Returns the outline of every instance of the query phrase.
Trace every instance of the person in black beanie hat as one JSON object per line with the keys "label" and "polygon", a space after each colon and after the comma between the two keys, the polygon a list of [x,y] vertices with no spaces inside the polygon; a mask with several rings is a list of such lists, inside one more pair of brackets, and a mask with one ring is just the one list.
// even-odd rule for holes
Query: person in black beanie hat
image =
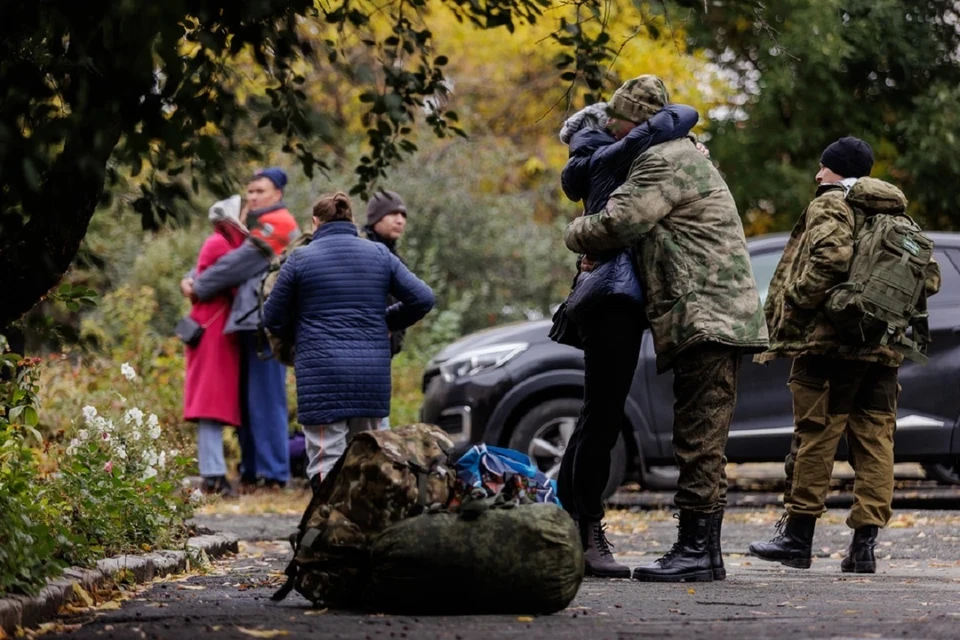
{"label": "person in black beanie hat", "polygon": [[869,176],[874,162],[874,157],[872,149],[868,143],[855,137],[843,137],[831,144],[823,151],[820,161],[821,169],[817,176],[817,183],[838,183],[845,179],[853,178],[857,179]]}
{"label": "person in black beanie hat", "polygon": [[[408,213],[403,199],[396,192],[383,190],[375,193],[368,202],[366,212],[366,222],[361,234],[366,239],[383,244],[399,259],[404,262],[397,250],[397,243],[405,231]],[[395,355],[401,351],[406,331],[396,331],[391,334],[391,355]],[[389,295],[386,304],[387,308],[397,301]]]}

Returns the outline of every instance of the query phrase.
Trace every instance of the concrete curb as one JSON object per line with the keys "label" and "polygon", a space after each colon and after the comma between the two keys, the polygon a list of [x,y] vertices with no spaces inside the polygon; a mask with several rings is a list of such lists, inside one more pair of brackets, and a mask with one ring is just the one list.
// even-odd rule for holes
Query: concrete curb
{"label": "concrete curb", "polygon": [[120,573],[131,574],[137,583],[147,582],[155,578],[185,572],[189,558],[204,555],[208,558],[216,558],[231,552],[238,553],[238,537],[230,533],[220,533],[189,538],[185,550],[164,550],[140,556],[127,555],[104,559],[96,562],[96,569],[67,568],[58,579],[50,580],[36,597],[10,596],[0,599],[0,629],[12,635],[17,627],[30,628],[54,618],[62,607],[74,599],[73,585],[77,584],[89,592],[116,580]]}

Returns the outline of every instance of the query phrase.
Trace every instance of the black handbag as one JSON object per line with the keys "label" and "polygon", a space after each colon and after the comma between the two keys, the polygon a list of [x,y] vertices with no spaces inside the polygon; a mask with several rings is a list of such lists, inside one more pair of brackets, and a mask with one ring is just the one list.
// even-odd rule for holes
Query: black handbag
{"label": "black handbag", "polygon": [[180,319],[177,323],[174,329],[175,335],[187,346],[194,348],[198,346],[207,327],[211,325],[223,312],[224,308],[221,308],[206,324],[201,325],[188,315]]}

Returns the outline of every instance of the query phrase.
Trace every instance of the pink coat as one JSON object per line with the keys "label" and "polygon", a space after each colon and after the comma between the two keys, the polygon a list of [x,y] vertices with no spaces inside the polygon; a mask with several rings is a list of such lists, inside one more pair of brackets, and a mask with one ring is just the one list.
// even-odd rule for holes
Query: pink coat
{"label": "pink coat", "polygon": [[[240,391],[241,356],[239,339],[235,334],[224,335],[223,331],[229,317],[232,300],[230,295],[222,295],[205,302],[195,302],[189,316],[206,328],[197,348],[186,347],[186,373],[184,395],[184,420],[189,421],[208,419],[236,426],[241,423]],[[200,251],[196,269],[198,275],[237,246],[218,232],[206,239]]]}

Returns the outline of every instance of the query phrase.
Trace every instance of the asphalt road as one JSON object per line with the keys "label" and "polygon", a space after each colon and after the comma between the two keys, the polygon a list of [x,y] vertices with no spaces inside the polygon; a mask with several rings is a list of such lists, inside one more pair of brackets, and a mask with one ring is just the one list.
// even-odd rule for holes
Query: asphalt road
{"label": "asphalt road", "polygon": [[[627,581],[586,580],[570,608],[552,616],[403,617],[364,612],[317,611],[295,593],[279,605],[270,601],[289,555],[289,545],[269,538],[285,537],[296,523],[296,517],[238,516],[202,519],[202,523],[264,540],[243,543],[239,555],[216,563],[209,572],[178,582],[155,582],[117,610],[81,613],[64,619],[64,623],[84,625],[74,632],[46,635],[51,639],[136,638],[241,638],[262,637],[371,639],[378,638],[447,638],[451,640],[510,638],[562,640],[694,637],[723,638],[958,638],[960,628],[960,512],[919,511],[898,513],[890,528],[881,532],[879,574],[855,577],[839,572],[839,558],[851,539],[841,511],[830,511],[820,522],[815,539],[816,557],[812,570],[793,570],[742,555],[750,541],[771,536],[780,509],[730,509],[724,529],[724,548],[729,576],[727,581],[703,584],[644,584]],[[675,522],[666,511],[637,509],[609,512],[610,533],[620,559],[633,566],[651,561],[668,548],[675,538]]]}

